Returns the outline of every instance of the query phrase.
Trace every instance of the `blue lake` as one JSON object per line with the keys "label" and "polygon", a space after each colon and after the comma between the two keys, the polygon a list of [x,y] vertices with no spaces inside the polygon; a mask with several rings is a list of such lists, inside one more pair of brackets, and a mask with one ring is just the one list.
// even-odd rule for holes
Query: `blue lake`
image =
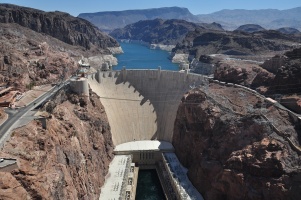
{"label": "blue lake", "polygon": [[150,49],[146,46],[140,44],[119,42],[124,52],[123,54],[115,55],[118,60],[118,64],[117,66],[113,66],[113,70],[121,70],[125,65],[126,69],[158,69],[158,65],[159,67],[160,65],[162,70],[169,70],[178,71],[179,69],[179,65],[177,64],[172,63],[170,59],[168,58],[170,54],[169,52],[161,50],[156,50]]}

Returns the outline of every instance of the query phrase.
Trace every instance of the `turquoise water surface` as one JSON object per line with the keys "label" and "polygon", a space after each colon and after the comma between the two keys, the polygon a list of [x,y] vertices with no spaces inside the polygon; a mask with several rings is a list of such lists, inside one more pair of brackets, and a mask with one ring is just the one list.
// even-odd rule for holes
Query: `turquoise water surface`
{"label": "turquoise water surface", "polygon": [[160,181],[156,172],[156,170],[139,170],[138,180],[136,196],[135,200],[164,200],[166,199],[164,195],[163,190],[161,186]]}
{"label": "turquoise water surface", "polygon": [[170,59],[168,58],[170,54],[166,51],[160,50],[156,50],[150,49],[146,46],[140,44],[119,42],[124,52],[123,54],[115,55],[118,60],[118,64],[117,66],[113,66],[113,70],[121,70],[124,65],[127,69],[158,69],[158,65],[159,67],[160,65],[162,70],[169,70],[178,71],[180,67],[176,64],[172,63]]}

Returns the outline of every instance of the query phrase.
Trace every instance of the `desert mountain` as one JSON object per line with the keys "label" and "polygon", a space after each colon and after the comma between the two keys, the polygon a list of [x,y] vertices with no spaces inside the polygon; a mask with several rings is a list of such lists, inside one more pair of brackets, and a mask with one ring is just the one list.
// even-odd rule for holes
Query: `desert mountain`
{"label": "desert mountain", "polygon": [[284,27],[289,27],[301,30],[301,7],[284,10],[271,9],[253,10],[236,9],[234,10],[223,10],[209,14],[192,15],[187,8],[171,7],[164,8],[158,8],[139,10],[114,11],[91,13],[81,13],[78,17],[85,19],[93,23],[99,28],[108,32],[118,28],[122,28],[129,24],[137,22],[141,20],[147,20],[159,18],[166,19],[181,19],[192,22],[205,23],[211,23],[215,22],[221,24],[225,30],[234,30],[240,26],[246,24],[257,24],[266,29],[278,29]]}
{"label": "desert mountain", "polygon": [[198,15],[199,20],[207,23],[214,22],[220,23],[225,29],[229,30],[233,30],[242,25],[247,24],[257,24],[267,29],[277,29],[283,27],[290,27],[298,29],[301,29],[301,7],[294,8],[285,10],[269,9],[255,10],[247,10],[241,9],[229,10],[227,9],[216,12],[209,14],[204,14]]}
{"label": "desert mountain", "polygon": [[181,41],[189,31],[194,31],[197,27],[203,29],[222,29],[219,24],[214,23],[210,24],[197,24],[185,21],[185,20],[172,19],[172,20],[155,19],[153,20],[143,20],[126,26],[126,27],[112,31],[110,35],[117,39],[122,39],[141,40],[145,42],[159,44],[157,43],[170,45],[171,44],[175,45],[176,43]]}
{"label": "desert mountain", "polygon": [[292,37],[281,33],[277,31],[262,31],[250,34],[250,33],[241,32],[221,31],[205,31],[201,29],[195,29],[197,30],[188,33],[182,42],[178,43],[176,47],[173,51],[177,53],[187,53],[195,56],[198,60],[201,55],[212,54],[243,55],[260,55],[265,52],[274,51],[278,51],[289,50],[293,44],[301,39],[297,37]]}
{"label": "desert mountain", "polygon": [[109,47],[114,47],[119,46],[116,40],[101,32],[93,25],[89,22],[80,18],[77,18],[65,13],[57,11],[55,12],[45,12],[40,10],[8,4],[0,4],[0,23],[15,23],[33,30],[40,33],[44,33],[60,40],[68,44],[73,45],[77,45],[90,49],[94,47],[99,48],[105,50]]}
{"label": "desert mountain", "polygon": [[138,10],[134,10],[116,11],[108,12],[86,13],[81,13],[78,17],[85,19],[91,22],[95,25],[102,30],[110,32],[111,31],[118,28],[122,28],[129,24],[137,22],[141,20],[149,20],[158,18],[165,19],[183,19],[188,21],[197,22],[198,20],[196,16],[190,13],[187,8],[171,7],[166,7],[164,8],[158,8]]}

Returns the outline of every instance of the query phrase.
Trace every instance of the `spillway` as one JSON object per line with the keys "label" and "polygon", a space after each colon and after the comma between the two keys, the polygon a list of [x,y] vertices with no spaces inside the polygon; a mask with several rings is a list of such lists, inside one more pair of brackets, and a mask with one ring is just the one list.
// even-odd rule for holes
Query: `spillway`
{"label": "spillway", "polygon": [[172,142],[174,122],[179,104],[183,95],[195,85],[201,85],[208,81],[204,76],[185,72],[163,71],[159,68],[158,70],[135,70],[107,71],[97,71],[97,73],[88,76],[88,81],[91,88],[96,94],[100,96],[100,99],[105,108],[111,128],[114,145],[118,145],[127,142],[143,140],[156,140]]}

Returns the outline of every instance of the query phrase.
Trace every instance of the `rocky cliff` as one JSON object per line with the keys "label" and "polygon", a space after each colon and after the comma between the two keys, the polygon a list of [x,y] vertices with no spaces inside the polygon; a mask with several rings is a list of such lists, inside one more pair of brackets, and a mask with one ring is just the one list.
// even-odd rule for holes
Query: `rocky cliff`
{"label": "rocky cliff", "polygon": [[58,12],[44,12],[39,10],[8,4],[0,4],[0,23],[16,23],[20,25],[28,28],[40,33],[44,33],[60,40],[66,43],[73,45],[77,45],[90,49],[95,47],[107,52],[107,47],[115,47],[119,46],[116,40],[101,32],[97,28],[87,21],[80,18],[74,17],[66,13]]}
{"label": "rocky cliff", "polygon": [[[173,142],[177,155],[182,164],[188,168],[188,175],[193,184],[206,199],[279,199],[301,199],[300,187],[301,175],[300,165],[301,161],[300,152],[300,136],[301,132],[300,125],[296,124],[287,113],[270,105],[262,106],[263,101],[257,97],[240,89],[211,84],[207,90],[202,91],[197,88],[191,91],[184,96],[178,110],[175,124]],[[295,149],[293,145],[297,146],[299,150]]]}
{"label": "rocky cliff", "polygon": [[108,167],[113,155],[113,146],[110,129],[104,109],[99,100],[96,94],[90,91],[90,100],[85,100],[74,94],[67,88],[57,94],[55,98],[48,102],[42,109],[45,112],[49,113],[51,117],[47,121],[47,130],[43,129],[40,122],[36,120],[23,127],[14,130],[11,138],[5,145],[3,149],[0,153],[0,157],[10,157],[18,159],[19,169],[9,173],[0,173],[0,199],[99,199],[100,189],[104,182]]}

